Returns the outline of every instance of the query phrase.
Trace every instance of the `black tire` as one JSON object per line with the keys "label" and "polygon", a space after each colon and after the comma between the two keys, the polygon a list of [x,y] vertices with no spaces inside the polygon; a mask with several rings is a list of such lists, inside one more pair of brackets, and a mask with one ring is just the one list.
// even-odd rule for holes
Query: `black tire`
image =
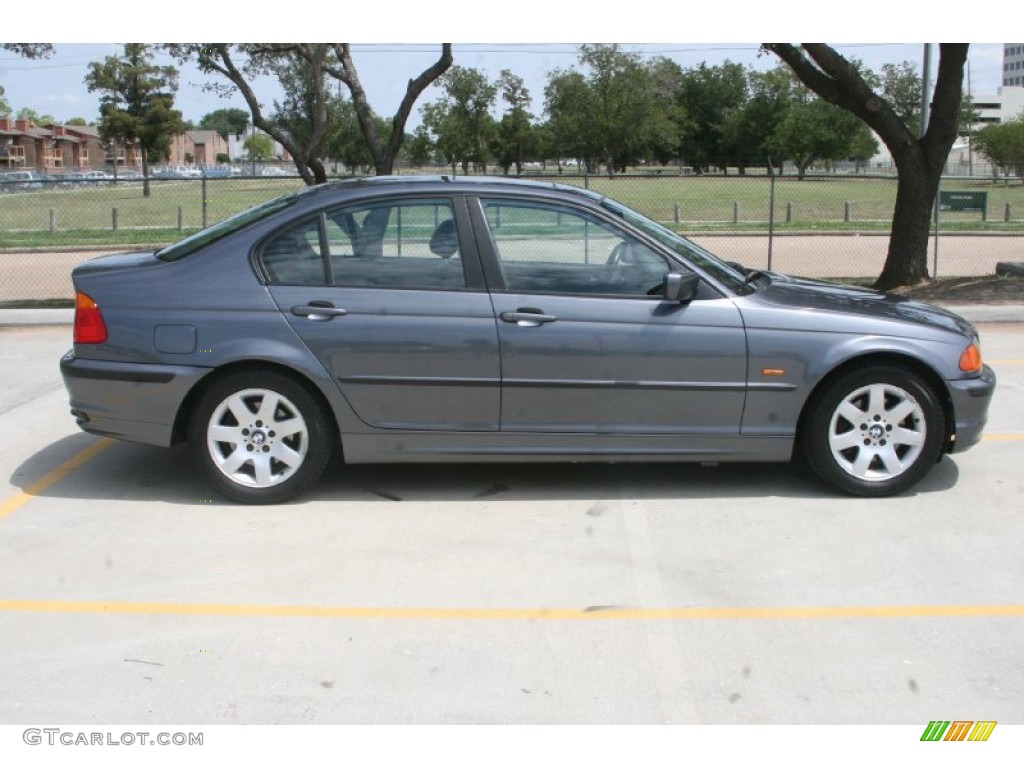
{"label": "black tire", "polygon": [[803,457],[810,470],[827,485],[849,494],[870,497],[890,496],[904,492],[921,480],[941,457],[946,433],[945,417],[935,392],[921,376],[909,368],[897,365],[873,365],[845,373],[830,383],[809,403],[800,437]]}
{"label": "black tire", "polygon": [[302,385],[285,375],[270,371],[238,371],[216,382],[203,395],[192,412],[189,424],[189,448],[205,479],[217,492],[234,501],[250,504],[280,503],[302,494],[320,478],[334,449],[329,430],[330,419],[317,399]]}

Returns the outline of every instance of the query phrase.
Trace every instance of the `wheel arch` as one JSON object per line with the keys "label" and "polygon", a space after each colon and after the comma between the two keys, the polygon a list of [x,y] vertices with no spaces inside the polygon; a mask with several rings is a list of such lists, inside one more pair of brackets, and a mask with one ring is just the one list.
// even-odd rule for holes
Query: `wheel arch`
{"label": "wheel arch", "polygon": [[945,434],[943,440],[943,453],[949,453],[952,447],[955,428],[955,415],[952,400],[942,378],[935,370],[919,359],[913,356],[896,352],[871,352],[848,358],[836,366],[819,380],[803,404],[798,420],[793,454],[798,456],[800,447],[807,430],[806,425],[810,415],[822,393],[836,380],[853,370],[874,365],[888,365],[906,368],[918,375],[932,391],[942,408],[945,425]]}
{"label": "wheel arch", "polygon": [[239,360],[218,367],[202,378],[187,394],[178,409],[172,431],[171,445],[185,442],[188,438],[188,426],[192,412],[208,390],[226,377],[243,371],[254,372],[261,371],[278,373],[286,376],[305,389],[318,403],[325,415],[330,419],[329,425],[334,447],[340,454],[341,448],[340,430],[337,417],[327,397],[318,385],[307,376],[293,368],[282,364],[263,360]]}

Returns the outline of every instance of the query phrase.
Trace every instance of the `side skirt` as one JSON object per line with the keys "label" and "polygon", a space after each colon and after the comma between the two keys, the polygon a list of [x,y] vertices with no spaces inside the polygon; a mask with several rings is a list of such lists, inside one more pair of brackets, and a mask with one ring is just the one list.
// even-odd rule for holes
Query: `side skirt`
{"label": "side skirt", "polygon": [[792,458],[794,439],[790,436],[629,435],[510,433],[457,433],[391,432],[387,434],[345,434],[342,438],[346,463],[436,463],[541,462],[786,462]]}

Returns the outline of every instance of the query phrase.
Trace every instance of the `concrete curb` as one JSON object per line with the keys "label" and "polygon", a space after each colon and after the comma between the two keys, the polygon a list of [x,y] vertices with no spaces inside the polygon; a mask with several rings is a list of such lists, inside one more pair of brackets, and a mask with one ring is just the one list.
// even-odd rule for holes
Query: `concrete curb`
{"label": "concrete curb", "polygon": [[59,325],[73,325],[74,309],[70,308],[58,309],[0,309],[0,326],[36,326]]}
{"label": "concrete curb", "polygon": [[[1011,304],[967,305],[942,305],[973,323],[1024,323],[1024,304],[1015,303]],[[0,326],[38,326],[73,325],[74,309],[67,309],[0,309]]]}

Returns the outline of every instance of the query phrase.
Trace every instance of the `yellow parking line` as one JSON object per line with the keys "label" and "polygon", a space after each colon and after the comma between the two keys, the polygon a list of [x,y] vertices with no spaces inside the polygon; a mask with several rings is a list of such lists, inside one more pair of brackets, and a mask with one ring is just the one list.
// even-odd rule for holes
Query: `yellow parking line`
{"label": "yellow parking line", "polygon": [[776,620],[892,618],[979,618],[1024,617],[1024,604],[966,605],[911,605],[827,607],[643,608],[600,606],[584,609],[560,608],[438,608],[259,605],[255,604],[149,603],[105,601],[20,600],[0,600],[0,612],[75,613],[141,615],[203,615],[233,617],[318,618],[353,619],[538,621],[557,620],[603,621]]}
{"label": "yellow parking line", "polygon": [[1009,359],[1005,360],[986,360],[985,363],[992,365],[1020,365],[1024,364],[1024,360],[1020,359]]}
{"label": "yellow parking line", "polygon": [[64,463],[29,485],[21,491],[0,504],[0,521],[4,518],[74,470],[86,463],[115,441],[109,438],[101,438]]}
{"label": "yellow parking line", "polygon": [[1024,434],[985,434],[982,439],[985,441],[1017,441],[1024,440]]}

